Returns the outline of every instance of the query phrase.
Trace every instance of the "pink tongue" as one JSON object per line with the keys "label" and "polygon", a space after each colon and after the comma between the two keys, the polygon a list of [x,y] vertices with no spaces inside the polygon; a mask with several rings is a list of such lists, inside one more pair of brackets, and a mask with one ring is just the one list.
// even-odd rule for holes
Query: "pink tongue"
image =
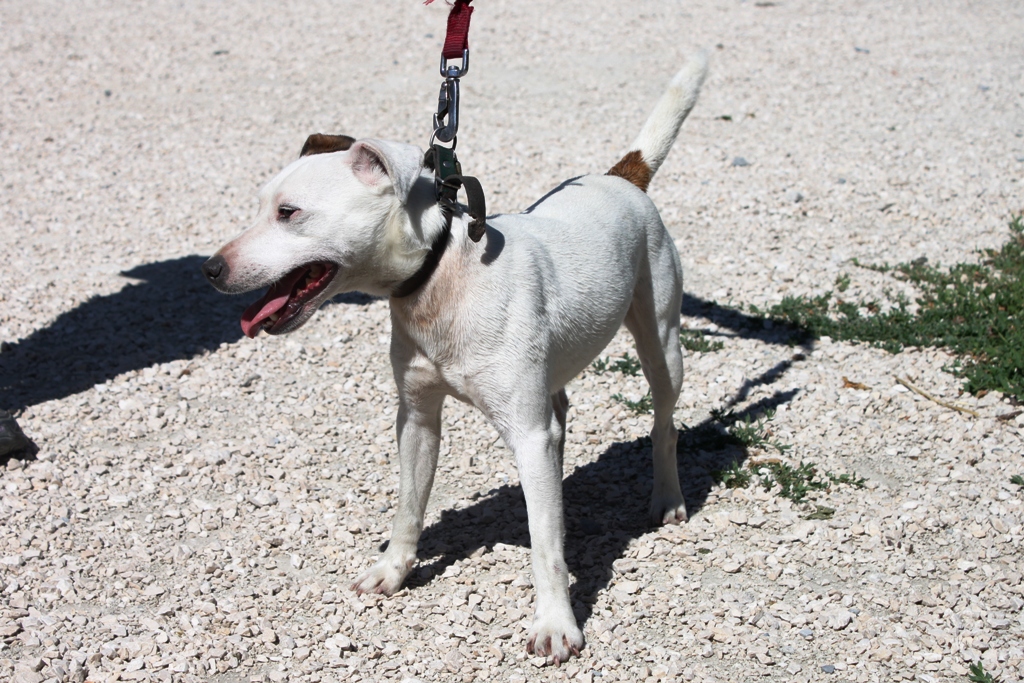
{"label": "pink tongue", "polygon": [[250,338],[254,338],[261,328],[261,323],[275,313],[284,308],[291,295],[291,291],[300,278],[304,276],[308,269],[304,267],[299,267],[289,273],[280,281],[271,286],[263,297],[246,309],[241,318],[241,327],[244,334]]}

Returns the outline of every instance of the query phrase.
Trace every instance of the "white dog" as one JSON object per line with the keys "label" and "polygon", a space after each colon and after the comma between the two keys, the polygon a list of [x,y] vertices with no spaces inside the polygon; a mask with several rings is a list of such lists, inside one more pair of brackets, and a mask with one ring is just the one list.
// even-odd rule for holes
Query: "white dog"
{"label": "white dog", "polygon": [[578,653],[584,641],[570,605],[567,568],[563,552],[562,457],[568,401],[563,387],[600,353],[623,323],[633,335],[653,400],[653,493],[649,511],[653,523],[680,523],[688,518],[678,478],[673,413],[684,372],[678,336],[683,281],[678,253],[645,189],[662,162],[695,101],[707,70],[706,56],[701,52],[676,75],[628,153],[607,175],[588,175],[565,182],[524,213],[488,217],[484,238],[476,243],[467,236],[468,217],[460,209],[448,216],[435,195],[433,174],[424,167],[422,150],[404,143],[312,135],[301,156],[262,188],[256,222],[203,265],[204,274],[222,292],[241,293],[270,285],[266,294],[243,314],[242,327],[246,335],[287,333],[303,325],[326,299],[351,289],[390,297],[392,324],[391,360],[400,398],[397,432],[401,471],[399,499],[392,538],[381,559],[352,584],[357,592],[395,593],[413,566],[439,452],[442,405],[446,395],[474,405],[491,420],[515,456],[528,510],[537,606],[526,649],[559,663]]}

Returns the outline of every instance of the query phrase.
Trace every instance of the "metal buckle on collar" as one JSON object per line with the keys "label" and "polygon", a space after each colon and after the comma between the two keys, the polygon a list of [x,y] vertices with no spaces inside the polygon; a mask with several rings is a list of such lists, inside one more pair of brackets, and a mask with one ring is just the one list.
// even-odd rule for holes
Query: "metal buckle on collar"
{"label": "metal buckle on collar", "polygon": [[428,156],[427,165],[434,170],[435,184],[435,193],[440,199],[444,193],[442,189],[446,180],[453,176],[462,176],[462,169],[456,155],[454,147],[445,147],[436,143],[431,146]]}

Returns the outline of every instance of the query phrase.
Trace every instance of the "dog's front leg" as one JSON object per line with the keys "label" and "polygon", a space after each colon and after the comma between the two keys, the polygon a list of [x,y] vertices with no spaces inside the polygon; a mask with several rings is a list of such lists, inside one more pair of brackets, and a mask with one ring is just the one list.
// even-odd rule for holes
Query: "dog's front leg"
{"label": "dog's front leg", "polygon": [[440,447],[442,395],[428,395],[410,401],[404,397],[400,401],[397,426],[400,467],[399,503],[394,522],[392,537],[385,552],[375,565],[357,579],[351,587],[359,593],[374,592],[390,595],[397,591],[416,561],[417,543],[423,528],[424,514],[433,482]]}
{"label": "dog's front leg", "polygon": [[552,405],[551,397],[547,397],[545,414],[525,419],[528,424],[509,424],[503,435],[515,455],[527,506],[532,552],[532,563],[537,599],[534,621],[528,637],[527,650],[537,655],[549,657],[557,664],[566,661],[583,647],[583,637],[571,607],[568,590],[568,570],[564,557],[564,525],[562,495],[562,470],[559,449],[564,427]]}

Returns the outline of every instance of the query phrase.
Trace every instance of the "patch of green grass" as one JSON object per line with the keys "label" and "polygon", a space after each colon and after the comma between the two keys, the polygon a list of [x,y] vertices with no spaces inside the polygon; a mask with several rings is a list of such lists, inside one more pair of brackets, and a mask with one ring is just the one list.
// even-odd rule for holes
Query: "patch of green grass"
{"label": "patch of green grass", "polygon": [[623,374],[631,376],[638,376],[643,368],[638,358],[632,357],[627,353],[622,358],[613,360],[606,357],[597,359],[592,363],[592,367],[597,373],[602,374],[608,371],[620,372]]}
{"label": "patch of green grass", "polygon": [[746,488],[751,484],[752,475],[750,471],[742,467],[739,463],[734,461],[728,469],[720,470],[716,470],[711,473],[712,478],[715,483],[723,485],[727,488]]}
{"label": "patch of green grass", "polygon": [[865,480],[854,475],[835,475],[829,472],[824,472],[824,478],[820,478],[817,466],[811,463],[802,462],[796,467],[779,462],[758,465],[755,470],[765,491],[769,491],[777,484],[780,488],[779,495],[797,503],[804,502],[812,491],[821,491],[830,489],[833,484],[843,484],[861,488],[865,485]]}
{"label": "patch of green grass", "polygon": [[724,347],[724,343],[720,341],[711,341],[707,340],[703,332],[696,330],[682,330],[680,333],[680,343],[682,347],[689,351],[694,352],[706,353],[720,350]]}
{"label": "patch of green grass", "polygon": [[1023,488],[1024,488],[1024,476],[1020,475],[1014,475],[1010,477],[1010,482]]}
{"label": "patch of green grass", "polygon": [[847,274],[843,273],[838,276],[835,281],[835,285],[836,289],[840,292],[845,292],[849,287],[851,283],[851,277]]}
{"label": "patch of green grass", "polygon": [[[728,469],[716,470],[710,473],[714,482],[729,488],[746,488],[756,482],[766,491],[772,490],[775,486],[779,486],[779,495],[796,503],[804,503],[812,491],[830,490],[833,485],[847,485],[862,489],[866,482],[865,479],[850,474],[836,475],[830,472],[820,475],[817,466],[811,463],[802,462],[796,467],[780,462],[773,462],[758,464],[749,469],[743,467],[737,462],[733,462]],[[835,509],[817,505],[814,510],[804,519],[829,519],[834,515]]]}
{"label": "patch of green grass", "polygon": [[[834,485],[846,485],[862,489],[867,481],[854,473],[837,475],[827,471],[820,474],[816,465],[802,462],[796,467],[780,462],[761,463],[748,469],[734,460],[728,468],[708,472],[714,482],[729,488],[746,488],[756,482],[768,492],[778,485],[779,495],[798,503],[804,502],[812,491],[828,490]],[[769,425],[776,415],[771,409],[754,418],[749,415],[741,417],[731,410],[712,410],[712,419],[707,425],[688,433],[686,443],[680,440],[678,449],[719,450],[728,446],[741,446],[747,448],[770,446],[783,453],[792,447],[772,439],[773,434]],[[829,508],[819,507],[807,519],[827,519]]]}
{"label": "patch of green grass", "polygon": [[791,447],[772,439],[773,433],[768,424],[775,419],[775,410],[769,410],[755,420],[750,415],[744,416],[741,421],[730,411],[726,412],[713,410],[712,415],[713,419],[727,427],[730,434],[739,444],[748,448],[760,448],[768,446],[775,448],[779,453],[783,453]]}
{"label": "patch of green grass", "polygon": [[804,516],[803,519],[808,520],[824,520],[831,519],[834,515],[836,509],[816,504],[814,511],[809,514]]}
{"label": "patch of green grass", "polygon": [[853,265],[864,269],[882,273],[889,273],[893,268],[887,263],[881,264],[882,265],[861,263],[857,258],[853,258],[851,261]]}
{"label": "patch of green grass", "polygon": [[968,680],[974,683],[996,683],[996,679],[989,673],[985,671],[982,662],[978,662],[974,664],[971,664],[969,668]]}
{"label": "patch of green grass", "polygon": [[856,488],[863,488],[866,484],[866,479],[853,474],[849,474],[835,475],[830,472],[825,472],[826,475],[832,484],[841,484],[854,486]]}
{"label": "patch of green grass", "polygon": [[630,376],[638,376],[642,370],[641,362],[638,358],[632,357],[627,353],[620,359],[618,359],[612,364],[611,369]]}
{"label": "patch of green grass", "polygon": [[761,418],[754,422],[748,417],[741,423],[736,423],[732,428],[731,433],[747,447],[756,447],[771,446],[781,454],[792,447],[771,439],[772,432],[764,426],[772,419],[774,415],[766,415],[765,419]]}
{"label": "patch of green grass", "polygon": [[648,393],[640,399],[636,401],[629,400],[620,393],[613,394],[612,398],[622,403],[633,412],[638,415],[651,414],[653,407],[652,396],[648,390]]}
{"label": "patch of green grass", "polygon": [[699,427],[692,429],[683,424],[677,449],[680,454],[688,450],[718,451],[730,446],[746,448],[770,445],[781,452],[788,450],[790,446],[771,440],[772,432],[766,425],[774,418],[774,411],[769,410],[753,419],[749,414],[742,417],[731,410],[712,409],[711,419]]}
{"label": "patch of green grass", "polygon": [[972,393],[994,390],[1024,398],[1024,215],[1013,217],[1009,227],[1011,239],[1000,249],[983,250],[981,264],[956,264],[947,270],[929,266],[924,258],[892,267],[882,266],[872,268],[916,285],[921,295],[916,299],[917,310],[912,313],[909,300],[896,296],[885,311],[878,301],[853,302],[837,297],[830,291],[816,297],[788,297],[766,311],[753,309],[755,313],[802,328],[815,337],[828,336],[836,340],[864,341],[896,354],[907,346],[947,347],[958,357],[950,370],[965,379],[965,389]]}
{"label": "patch of green grass", "polygon": [[[908,311],[910,302],[898,296],[893,308],[882,315],[880,303],[873,301],[858,304],[838,299],[834,300],[831,291],[815,297],[785,296],[783,300],[766,311],[751,307],[755,314],[762,315],[778,322],[786,323],[802,328],[815,337],[828,336],[835,340],[848,340],[867,341],[892,353],[901,351],[910,338],[905,333],[913,329],[914,317]],[[861,314],[863,309],[868,315]]]}
{"label": "patch of green grass", "polygon": [[769,491],[777,484],[780,488],[779,495],[798,503],[803,502],[811,491],[829,489],[830,482],[817,479],[817,468],[813,464],[801,462],[799,466],[793,467],[785,463],[769,463],[759,466],[762,479],[761,483],[765,491]]}

